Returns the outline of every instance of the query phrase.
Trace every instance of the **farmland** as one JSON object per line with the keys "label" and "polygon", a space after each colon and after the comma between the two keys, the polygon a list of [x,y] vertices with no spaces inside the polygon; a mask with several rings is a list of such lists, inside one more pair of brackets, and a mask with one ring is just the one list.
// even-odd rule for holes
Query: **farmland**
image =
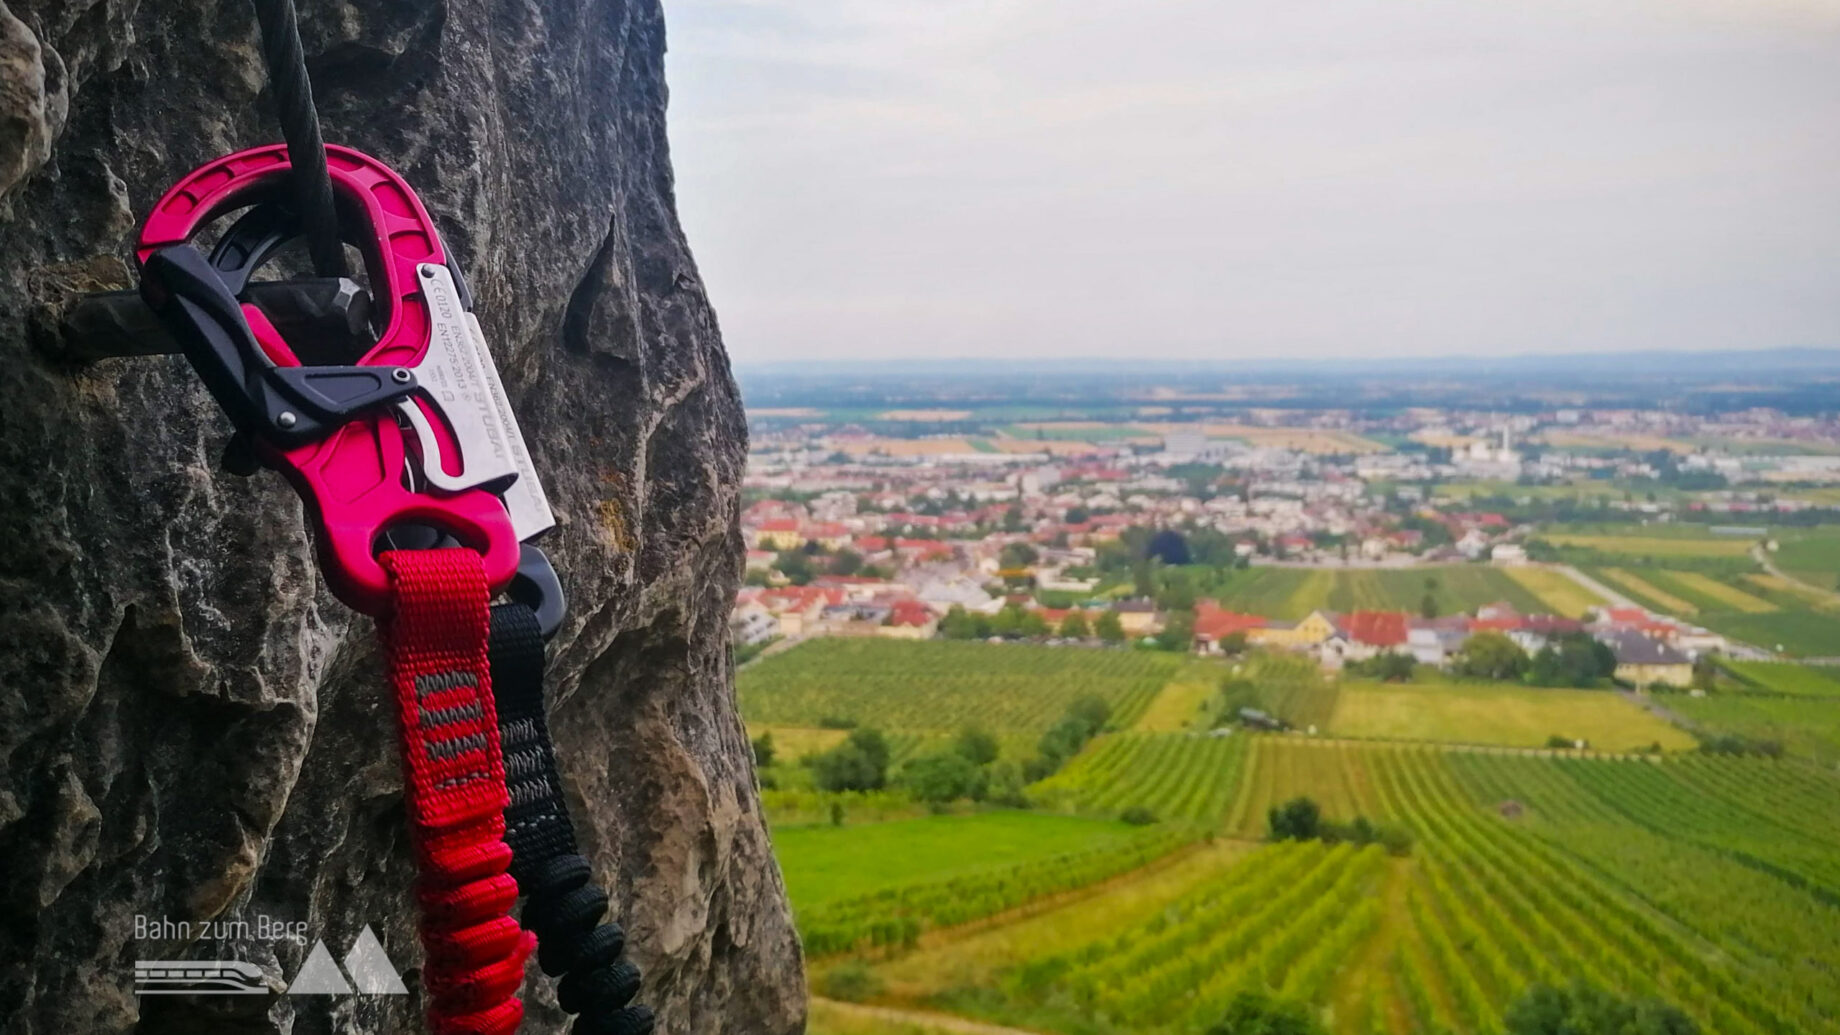
{"label": "farmland", "polygon": [[1249,737],[1127,733],[1103,737],[1059,773],[1031,787],[1031,796],[1046,807],[1062,807],[1089,814],[1114,816],[1134,807],[1148,809],[1158,819],[1217,826],[1237,788]]}
{"label": "farmland", "polygon": [[834,719],[892,730],[950,732],[973,723],[996,732],[1039,733],[1059,719],[1070,703],[1085,695],[1098,695],[1111,706],[1115,725],[1130,725],[1184,661],[1179,655],[959,642],[817,639],[751,666],[737,676],[737,690],[743,717],[751,723],[815,727]]}
{"label": "farmland", "polygon": [[1203,587],[1225,607],[1281,620],[1299,620],[1313,611],[1400,610],[1417,613],[1431,579],[1436,588],[1432,592],[1440,614],[1468,612],[1503,600],[1526,614],[1560,609],[1575,604],[1577,586],[1553,603],[1504,569],[1465,565],[1391,569],[1312,569],[1269,567],[1223,573],[1220,579]]}
{"label": "farmland", "polygon": [[1800,583],[1727,565],[1722,571],[1683,570],[1664,566],[1612,566],[1587,568],[1586,573],[1651,610],[1676,615],[1742,641],[1800,656],[1828,656],[1840,641],[1840,598],[1831,597]]}
{"label": "farmland", "polygon": [[1506,688],[1492,684],[1392,684],[1346,683],[1327,730],[1333,736],[1533,747],[1543,746],[1552,735],[1583,740],[1601,751],[1638,751],[1658,743],[1665,749],[1693,748],[1694,739],[1615,694],[1604,691]]}
{"label": "farmland", "polygon": [[1670,708],[1707,730],[1781,742],[1790,752],[1831,764],[1840,762],[1840,701],[1723,694],[1709,697],[1670,702]]}
{"label": "farmland", "polygon": [[1761,691],[1799,697],[1840,698],[1840,679],[1830,670],[1823,670],[1791,663],[1726,661],[1723,667],[1749,686]]}
{"label": "farmland", "polygon": [[1256,986],[1314,1006],[1337,1033],[1497,1030],[1508,1003],[1530,982],[1586,975],[1630,995],[1659,995],[1696,1018],[1707,1032],[1840,1032],[1840,991],[1830,979],[1840,960],[1840,821],[1817,804],[1840,796],[1840,778],[1797,763],[1691,757],[1663,762],[1324,742],[1256,736],[1245,760],[1243,813],[1296,793],[1313,794],[1333,816],[1366,815],[1409,827],[1419,840],[1408,856],[1390,856],[1373,846],[1222,841],[1107,880],[1100,893],[1042,900],[1046,905],[869,955],[880,1002],[945,1011],[1044,1033],[1201,1032],[1236,990]]}
{"label": "farmland", "polygon": [[[1783,741],[1784,759],[1702,755],[1691,734],[1614,692],[1430,681],[1396,684],[1326,679],[1309,658],[1263,651],[1224,663],[1146,652],[937,643],[818,641],[767,659],[743,674],[743,711],[788,754],[824,750],[848,736],[826,717],[878,725],[905,758],[943,749],[960,726],[981,724],[997,732],[1003,760],[1019,760],[1080,694],[1113,701],[1114,719],[1056,770],[1023,788],[1029,809],[957,803],[932,816],[897,788],[814,798],[795,811],[774,809],[773,837],[816,990],[865,1000],[865,1006],[820,1004],[811,1030],[830,1033],[950,1031],[953,1017],[1048,1035],[1202,1035],[1237,992],[1252,987],[1306,1006],[1338,1035],[1500,1031],[1506,1010],[1530,983],[1586,977],[1628,996],[1656,996],[1684,1010],[1710,1035],[1840,1035],[1840,772],[1840,675],[1786,663],[1732,661],[1711,697],[1667,696],[1661,706],[1707,732]],[[1301,796],[1314,800],[1326,822],[1348,826],[1360,817],[1411,836],[1403,847],[1268,839],[1270,809]],[[1318,736],[1206,730],[1228,693],[1238,693]],[[1700,614],[1778,620],[1788,611],[1740,612],[1722,591],[1662,574],[1652,584],[1728,609]],[[1769,589],[1696,568],[1659,570],[1705,575],[1782,608]],[[1590,741],[1588,751],[1544,749],[1553,734]],[[829,801],[850,803],[826,822]]]}
{"label": "farmland", "polygon": [[1548,568],[1521,566],[1503,569],[1510,578],[1539,600],[1541,606],[1538,610],[1573,618],[1581,618],[1594,608],[1602,607],[1606,602],[1596,594],[1562,572]]}
{"label": "farmland", "polygon": [[1663,560],[1674,558],[1742,558],[1749,552],[1752,542],[1739,538],[1717,538],[1709,536],[1664,536],[1649,534],[1604,534],[1544,533],[1541,538],[1556,545],[1584,549],[1617,556]]}

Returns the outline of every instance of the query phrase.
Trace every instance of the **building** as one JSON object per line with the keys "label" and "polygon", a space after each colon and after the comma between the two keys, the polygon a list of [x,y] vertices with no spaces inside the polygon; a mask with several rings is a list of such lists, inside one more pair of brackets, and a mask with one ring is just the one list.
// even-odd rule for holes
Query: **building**
{"label": "building", "polygon": [[901,639],[931,639],[937,631],[939,618],[932,610],[918,600],[902,598],[891,605],[889,616],[878,630],[879,636]]}
{"label": "building", "polygon": [[1118,617],[1120,625],[1126,634],[1133,636],[1151,635],[1160,630],[1161,626],[1155,602],[1142,600],[1140,601],[1123,601],[1113,606],[1112,611]]}
{"label": "building", "polygon": [[1691,683],[1693,672],[1692,661],[1687,655],[1665,642],[1630,630],[1616,630],[1601,634],[1599,638],[1611,647],[1616,659],[1615,678],[1640,689],[1659,684],[1685,688]]}
{"label": "building", "polygon": [[1324,612],[1316,611],[1296,623],[1272,622],[1263,627],[1248,630],[1248,641],[1254,644],[1300,650],[1312,648],[1328,640],[1338,633],[1332,620]]}

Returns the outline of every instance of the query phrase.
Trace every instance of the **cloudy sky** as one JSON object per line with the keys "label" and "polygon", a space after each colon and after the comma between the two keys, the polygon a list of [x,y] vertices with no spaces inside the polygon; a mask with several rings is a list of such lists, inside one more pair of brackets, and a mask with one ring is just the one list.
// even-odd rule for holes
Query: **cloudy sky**
{"label": "cloudy sky", "polygon": [[681,212],[734,357],[741,362],[924,357],[1217,358],[1840,345],[1840,0],[667,0],[671,130]]}

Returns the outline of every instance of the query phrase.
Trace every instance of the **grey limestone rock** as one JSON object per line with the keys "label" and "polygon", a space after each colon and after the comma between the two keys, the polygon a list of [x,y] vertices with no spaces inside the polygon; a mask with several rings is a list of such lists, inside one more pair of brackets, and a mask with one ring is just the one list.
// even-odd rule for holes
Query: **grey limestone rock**
{"label": "grey limestone rock", "polygon": [[[246,0],[3,0],[0,4],[0,631],[0,1033],[419,1031],[420,996],[396,996],[133,997],[133,960],[213,955],[260,963],[277,990],[300,968],[315,937],[340,958],[368,923],[399,968],[419,959],[394,736],[370,621],[345,611],[321,585],[294,493],[272,473],[239,479],[217,465],[229,426],[180,357],[74,362],[59,329],[63,308],[84,291],[128,287],[135,222],[173,180],[205,159],[278,137]],[[463,265],[561,524],[545,544],[564,576],[573,609],[552,650],[553,723],[582,840],[627,927],[663,1032],[792,1033],[803,1027],[802,964],[762,821],[744,732],[735,711],[725,618],[739,575],[738,488],[746,447],[742,412],[713,315],[677,220],[665,137],[664,28],[658,0],[300,0],[301,22],[327,138],[382,156],[416,185]],[[527,982],[528,1031],[566,1030],[546,981]],[[306,925],[301,942],[274,937],[273,922]]]}

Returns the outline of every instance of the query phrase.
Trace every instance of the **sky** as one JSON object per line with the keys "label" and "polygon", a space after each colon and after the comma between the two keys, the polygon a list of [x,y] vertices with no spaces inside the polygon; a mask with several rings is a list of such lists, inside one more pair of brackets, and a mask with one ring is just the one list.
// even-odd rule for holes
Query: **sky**
{"label": "sky", "polygon": [[679,208],[732,357],[739,363],[922,358],[1220,360],[1840,345],[1840,0],[666,0],[670,132]]}

